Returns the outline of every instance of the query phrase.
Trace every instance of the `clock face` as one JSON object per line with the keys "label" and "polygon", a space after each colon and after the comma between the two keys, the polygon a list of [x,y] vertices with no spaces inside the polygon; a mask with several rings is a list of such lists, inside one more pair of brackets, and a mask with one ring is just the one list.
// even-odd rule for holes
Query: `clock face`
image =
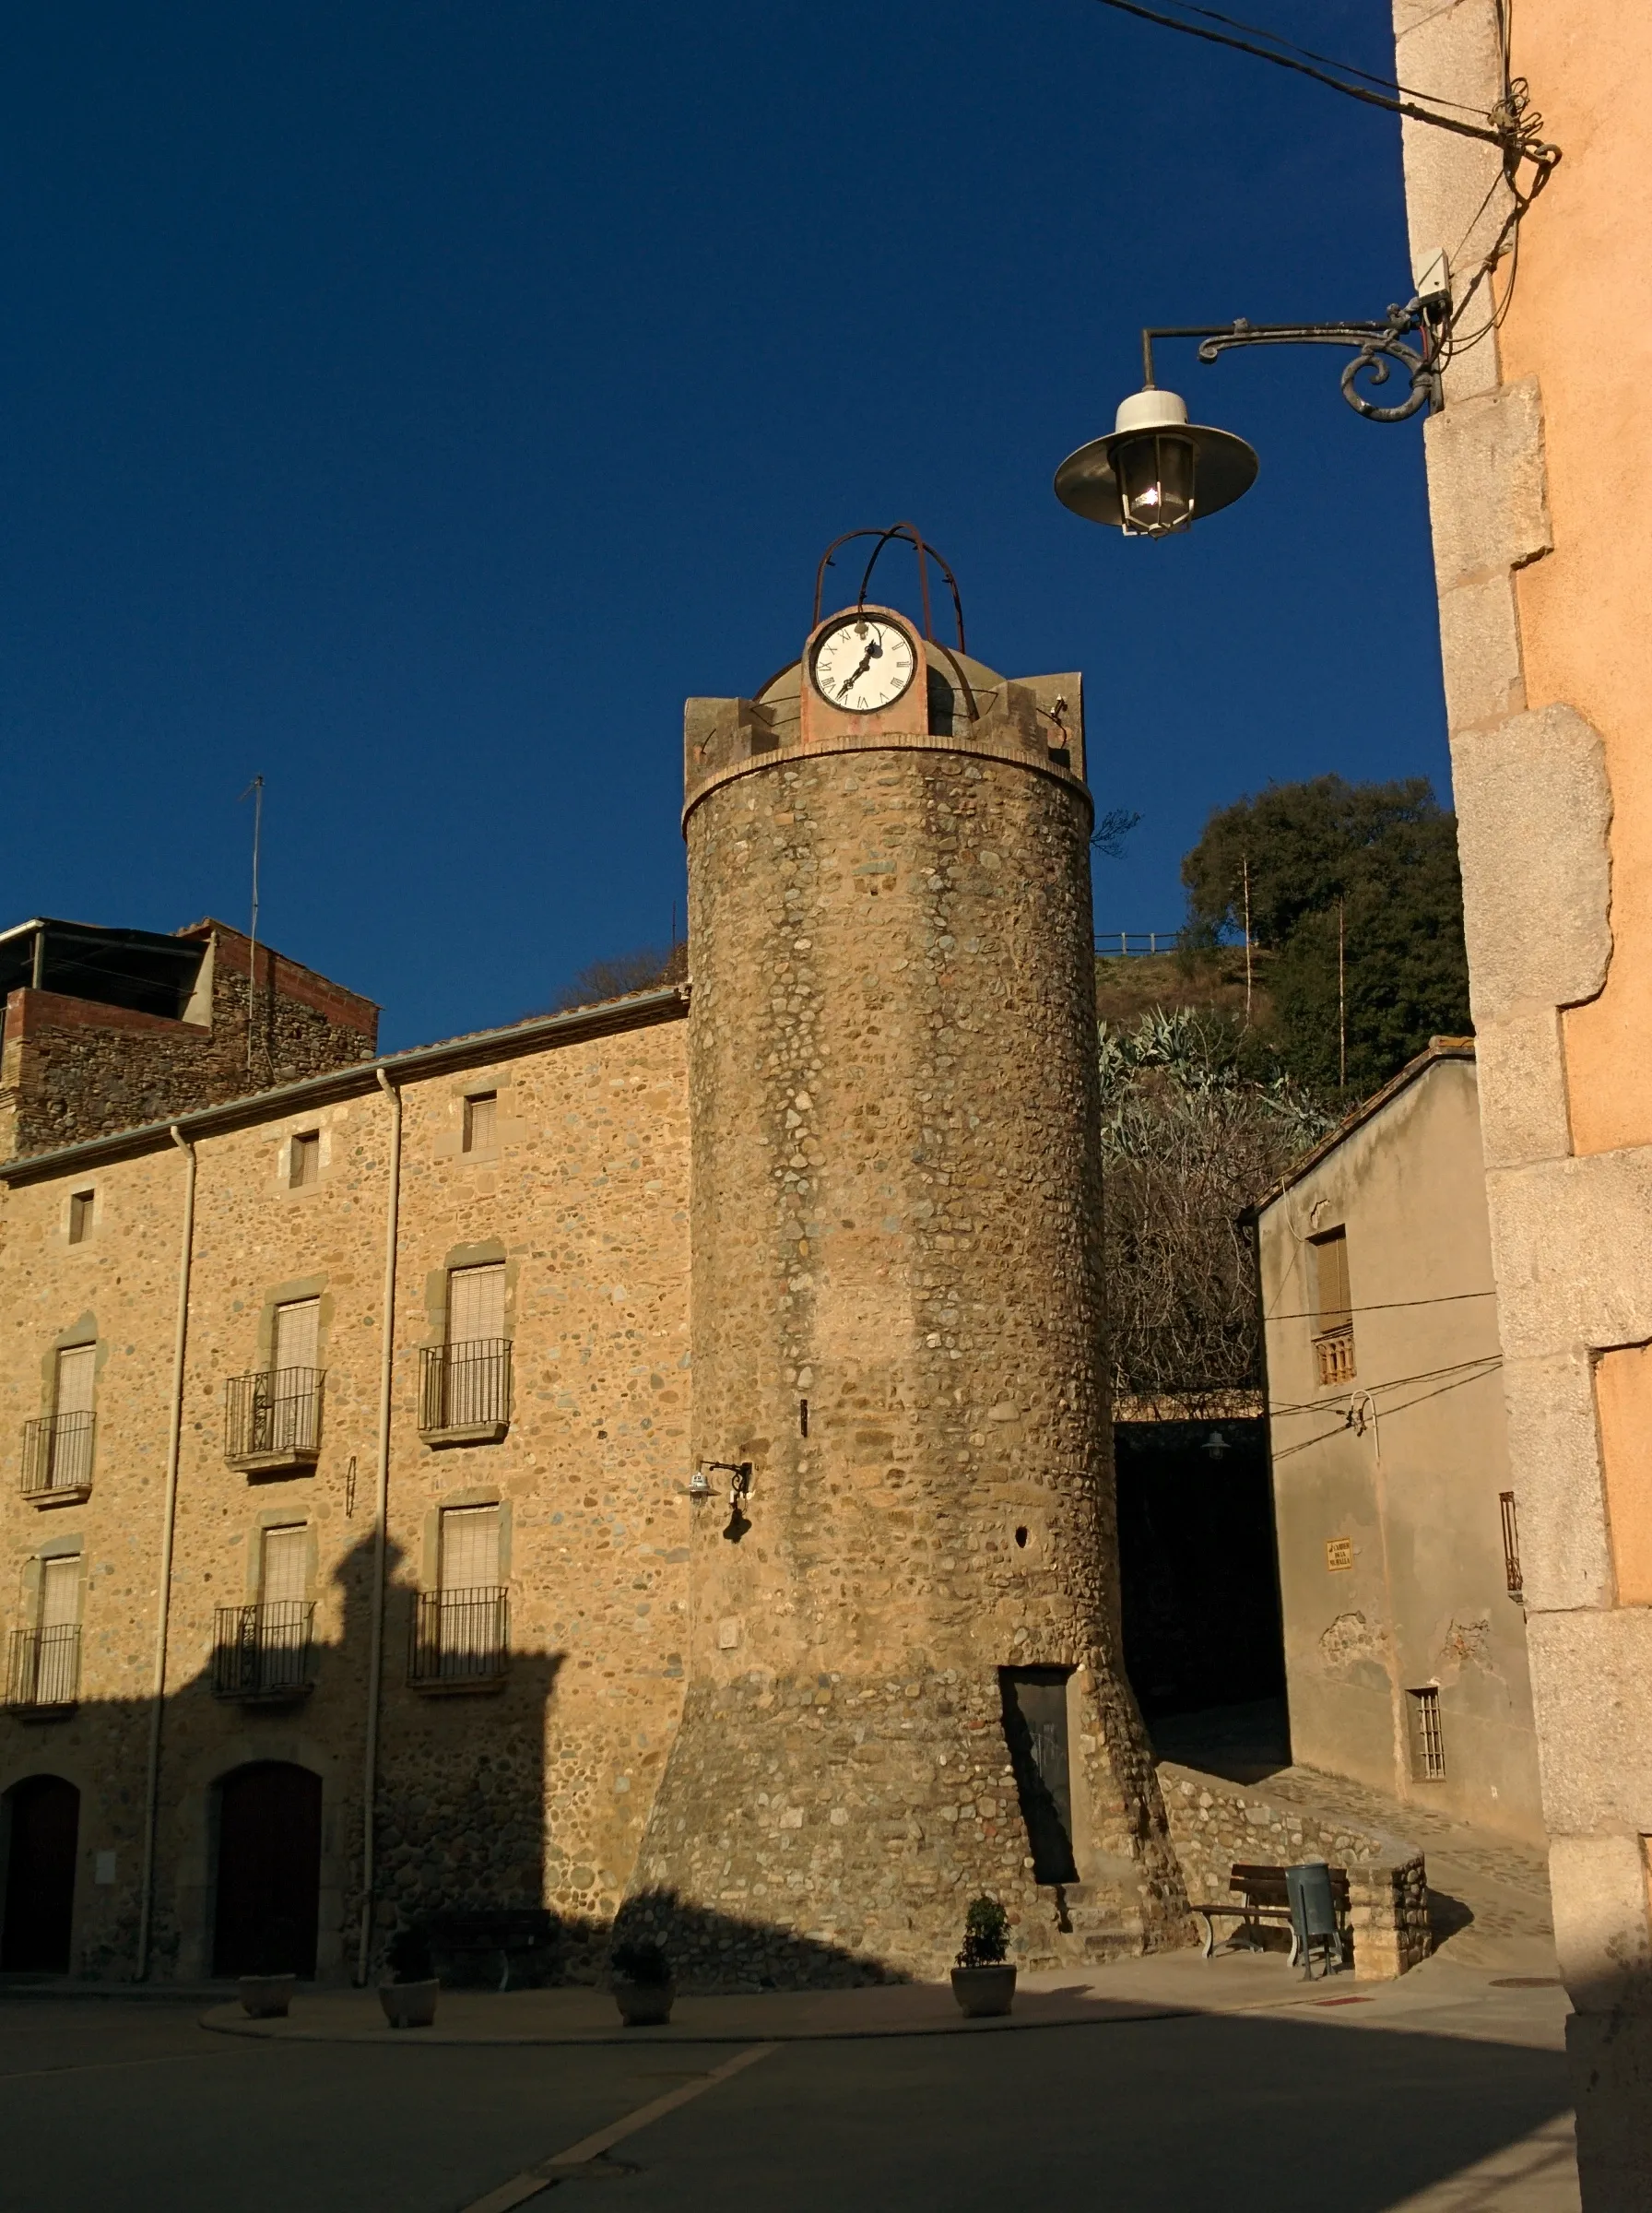
{"label": "clock face", "polygon": [[908,633],[891,621],[867,613],[850,613],[824,631],[814,650],[811,674],[816,689],[832,706],[853,713],[875,712],[890,706],[911,685],[916,668],[916,653]]}

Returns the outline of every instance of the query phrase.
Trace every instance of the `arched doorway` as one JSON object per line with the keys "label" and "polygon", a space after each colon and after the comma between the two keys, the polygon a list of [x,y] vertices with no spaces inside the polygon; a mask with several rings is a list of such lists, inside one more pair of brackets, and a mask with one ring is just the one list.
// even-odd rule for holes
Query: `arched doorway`
{"label": "arched doorway", "polygon": [[78,1832],[79,1790],[62,1777],[42,1774],[20,1781],[6,1795],[7,1842],[3,1923],[0,1927],[0,1969],[66,1972],[71,1965],[71,1938]]}
{"label": "arched doorway", "polygon": [[213,1970],[223,1977],[255,1972],[289,1972],[309,1978],[315,1971],[320,1881],[322,1782],[318,1775],[291,1763],[267,1761],[247,1766],[224,1778],[218,1788],[216,1906]]}

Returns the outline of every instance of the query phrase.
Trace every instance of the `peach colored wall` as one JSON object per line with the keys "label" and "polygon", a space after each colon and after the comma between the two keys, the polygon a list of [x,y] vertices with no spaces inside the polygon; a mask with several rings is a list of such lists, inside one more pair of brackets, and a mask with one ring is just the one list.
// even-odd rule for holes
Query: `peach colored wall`
{"label": "peach colored wall", "polygon": [[1600,6],[1596,0],[1545,0],[1520,10],[1518,66],[1537,89],[1548,136],[1564,150],[1552,183],[1522,230],[1517,281],[1502,336],[1504,379],[1540,378],[1553,551],[1516,574],[1528,708],[1565,702],[1602,734],[1613,801],[1611,971],[1600,997],[1563,1018],[1574,1149],[1581,1154],[1652,1141],[1652,687],[1646,680],[1646,636],[1652,619],[1652,189],[1646,116],[1652,112],[1652,6]]}

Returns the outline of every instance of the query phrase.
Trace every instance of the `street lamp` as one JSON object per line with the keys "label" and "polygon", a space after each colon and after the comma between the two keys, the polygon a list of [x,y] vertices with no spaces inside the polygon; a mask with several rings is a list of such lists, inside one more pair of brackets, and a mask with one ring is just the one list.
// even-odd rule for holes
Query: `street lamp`
{"label": "street lamp", "polygon": [[[1245,441],[1228,432],[1188,422],[1186,405],[1177,394],[1157,387],[1152,346],[1160,338],[1198,338],[1198,360],[1212,363],[1222,351],[1249,345],[1300,343],[1351,347],[1356,356],[1341,371],[1341,391],[1348,403],[1370,420],[1397,421],[1440,404],[1440,369],[1449,333],[1450,301],[1441,275],[1441,289],[1421,292],[1404,307],[1391,307],[1384,322],[1257,325],[1241,317],[1229,325],[1143,330],[1144,387],[1121,402],[1113,432],[1077,449],[1057,468],[1054,487],[1060,502],[1083,518],[1118,527],[1127,535],[1167,536],[1234,502],[1249,489],[1258,471],[1257,455]],[[1391,361],[1404,369],[1410,389],[1398,404],[1379,407],[1357,387],[1362,373],[1377,386],[1388,382]],[[1416,350],[1402,342],[1413,331],[1421,337]]]}

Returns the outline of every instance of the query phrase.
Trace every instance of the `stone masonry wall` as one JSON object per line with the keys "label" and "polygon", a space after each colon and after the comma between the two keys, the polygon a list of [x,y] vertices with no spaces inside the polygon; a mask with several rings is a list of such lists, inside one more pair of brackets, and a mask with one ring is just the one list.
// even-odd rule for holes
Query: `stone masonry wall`
{"label": "stone masonry wall", "polygon": [[[1432,1947],[1424,1855],[1410,1843],[1351,1826],[1345,1819],[1290,1803],[1271,1801],[1247,1786],[1218,1784],[1210,1775],[1162,1762],[1158,1771],[1172,1835],[1190,1899],[1197,1904],[1228,1900],[1231,1868],[1236,1864],[1288,1865],[1316,1858],[1347,1870],[1356,1979],[1393,1979],[1427,1958]],[[1234,1924],[1218,1923],[1218,1940]]]}
{"label": "stone masonry wall", "polygon": [[[648,1022],[422,1076],[405,1086],[374,1952],[395,1924],[434,1906],[544,1903],[579,1923],[613,1913],[679,1712],[686,1647],[688,1148],[684,1023]],[[357,1095],[262,1118],[199,1142],[157,1868],[154,1973],[195,1980],[212,1970],[217,1783],[247,1761],[292,1760],[323,1778],[321,1974],[336,1982],[353,1970],[360,1914],[361,1820],[390,1103],[365,1085]],[[29,1773],[65,1774],[82,1793],[74,1941],[76,1970],[121,1977],[133,1971],[185,1160],[165,1142],[136,1156],[0,1189],[0,1630],[25,1627],[41,1551],[77,1546],[84,1559],[80,1703],[48,1722],[0,1713],[0,1795]],[[433,1584],[442,1505],[499,1502],[512,1656],[503,1688],[477,1696],[426,1697],[406,1681],[414,1593]],[[496,1255],[505,1260],[515,1385],[509,1433],[499,1444],[436,1448],[418,1436],[419,1346],[441,1339],[447,1269]],[[309,1532],[314,1689],[298,1705],[260,1707],[216,1698],[210,1683],[216,1610],[255,1599],[262,1530],[297,1523]],[[225,1382],[266,1365],[277,1301],[319,1297],[324,1391],[318,1464],[311,1472],[252,1477],[224,1462]],[[90,1498],[41,1509],[18,1495],[21,1424],[50,1408],[54,1348],[64,1341],[98,1343],[96,1453]],[[462,1151],[464,1099],[496,1092],[498,1142],[490,1154]],[[287,1142],[299,1129],[320,1131],[320,1180],[295,1192],[286,1179]],[[95,1189],[92,1236],[67,1244],[68,1197]]]}
{"label": "stone masonry wall", "polygon": [[246,938],[220,924],[206,924],[183,934],[208,937],[210,1022],[181,1021],[33,989],[15,991],[6,1001],[0,1062],[0,1156],[18,1157],[167,1118],[371,1058],[376,1047],[377,1008],[263,945],[257,949],[258,982],[249,1057],[248,1012],[251,948]]}
{"label": "stone masonry wall", "polygon": [[[692,1008],[694,1459],[751,1465],[750,1495],[730,1514],[726,1473],[693,1516],[690,1693],[626,1909],[670,1935],[700,1977],[733,1982],[944,1972],[956,1952],[967,1899],[990,1889],[1011,1908],[1029,1959],[1053,1918],[1036,1883],[1008,1757],[998,1671],[1019,1665],[1074,1670],[1067,1702],[1079,1868],[1098,1916],[1132,1950],[1186,1938],[1179,1879],[1119,1651],[1110,1453],[1103,1379],[1087,797],[1077,779],[929,743],[879,750],[770,759],[697,800],[689,819]],[[710,704],[690,703],[690,779]]]}

